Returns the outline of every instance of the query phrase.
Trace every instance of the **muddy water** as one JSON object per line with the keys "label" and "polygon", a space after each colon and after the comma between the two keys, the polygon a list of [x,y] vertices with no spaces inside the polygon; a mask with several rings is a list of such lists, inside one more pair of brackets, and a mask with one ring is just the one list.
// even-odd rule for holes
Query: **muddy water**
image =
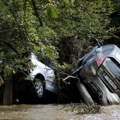
{"label": "muddy water", "polygon": [[71,111],[72,110],[65,109],[64,105],[55,105],[50,104],[46,105],[22,105],[4,106],[0,106],[0,120],[120,120],[120,105],[102,106],[102,112],[99,114],[87,114],[83,115],[77,114]]}

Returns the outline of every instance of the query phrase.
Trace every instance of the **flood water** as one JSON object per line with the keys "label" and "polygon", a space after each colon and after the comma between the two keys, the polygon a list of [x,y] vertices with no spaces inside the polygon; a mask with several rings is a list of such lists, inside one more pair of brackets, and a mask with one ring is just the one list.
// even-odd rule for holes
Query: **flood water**
{"label": "flood water", "polygon": [[48,104],[50,105],[20,105],[4,106],[0,106],[0,120],[65,120],[70,119],[70,116],[65,113],[64,114],[63,105],[54,105]]}
{"label": "flood water", "polygon": [[0,106],[0,120],[120,120],[120,105],[119,105],[101,106],[102,110],[101,113],[93,114],[88,114],[80,115],[82,114],[77,114],[73,111],[70,109],[66,109],[65,105],[51,104],[44,104],[28,105],[22,104],[20,105],[2,106]]}

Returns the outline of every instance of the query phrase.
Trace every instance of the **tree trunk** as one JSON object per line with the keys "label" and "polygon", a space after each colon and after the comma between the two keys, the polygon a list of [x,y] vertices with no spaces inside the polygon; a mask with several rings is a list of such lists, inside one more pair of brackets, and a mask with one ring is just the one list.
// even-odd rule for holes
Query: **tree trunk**
{"label": "tree trunk", "polygon": [[1,75],[0,76],[0,88],[4,83],[4,81]]}
{"label": "tree trunk", "polygon": [[4,81],[5,83],[3,97],[3,105],[9,105],[13,104],[13,84],[12,77],[10,76],[6,77],[5,77]]}

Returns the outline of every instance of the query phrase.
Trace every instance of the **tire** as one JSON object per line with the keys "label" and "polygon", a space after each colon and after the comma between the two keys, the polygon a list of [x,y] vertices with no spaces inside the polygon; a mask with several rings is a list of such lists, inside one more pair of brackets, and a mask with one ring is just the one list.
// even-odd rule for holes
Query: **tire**
{"label": "tire", "polygon": [[36,93],[39,98],[42,98],[44,95],[45,90],[45,86],[44,81],[43,81],[39,78],[35,78],[33,82]]}
{"label": "tire", "polygon": [[82,97],[85,103],[85,104],[92,105],[94,104],[94,102],[92,98],[88,92],[86,88],[83,83],[79,82],[77,82],[77,86],[78,90]]}

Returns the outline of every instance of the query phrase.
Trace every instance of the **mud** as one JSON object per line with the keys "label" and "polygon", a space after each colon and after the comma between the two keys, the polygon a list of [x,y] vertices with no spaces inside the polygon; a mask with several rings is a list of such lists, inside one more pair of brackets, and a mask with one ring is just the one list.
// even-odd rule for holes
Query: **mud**
{"label": "mud", "polygon": [[22,105],[3,106],[0,106],[0,120],[120,120],[120,105],[102,106],[101,107],[102,110],[101,113],[93,114],[88,114],[80,115],[82,114],[77,114],[69,109],[65,109],[65,105],[48,104],[44,105],[26,105],[22,104]]}

